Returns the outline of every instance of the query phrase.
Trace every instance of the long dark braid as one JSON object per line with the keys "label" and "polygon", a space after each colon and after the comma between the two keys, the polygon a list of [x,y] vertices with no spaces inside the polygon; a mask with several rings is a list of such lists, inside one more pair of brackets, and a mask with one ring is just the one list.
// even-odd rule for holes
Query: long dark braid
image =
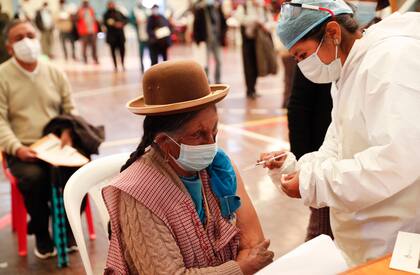
{"label": "long dark braid", "polygon": [[143,136],[141,141],[137,148],[134,152],[130,154],[130,157],[125,164],[121,168],[121,172],[127,168],[144,154],[147,147],[153,144],[155,138],[158,133],[163,132],[172,132],[181,129],[182,127],[199,113],[199,111],[191,111],[191,112],[162,116],[146,116],[143,125]]}

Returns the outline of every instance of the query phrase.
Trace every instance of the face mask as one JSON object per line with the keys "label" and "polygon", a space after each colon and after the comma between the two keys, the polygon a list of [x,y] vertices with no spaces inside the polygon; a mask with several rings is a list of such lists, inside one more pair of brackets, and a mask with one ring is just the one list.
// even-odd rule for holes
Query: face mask
{"label": "face mask", "polygon": [[36,39],[31,39],[27,37],[13,44],[13,50],[16,56],[16,58],[23,62],[28,63],[34,63],[37,61],[40,54],[40,44],[38,40]]}
{"label": "face mask", "polygon": [[175,140],[168,136],[170,139],[180,147],[180,151],[178,159],[174,159],[180,167],[187,171],[192,172],[200,171],[206,168],[212,163],[215,156],[217,152],[217,143],[201,145],[192,145],[178,144]]}
{"label": "face mask", "polygon": [[329,64],[324,64],[320,59],[317,54],[324,40],[322,39],[315,53],[306,58],[298,63],[300,69],[307,79],[315,83],[330,83],[338,80],[341,73],[342,66],[340,58],[338,58],[338,45],[336,45],[336,51],[335,60]]}
{"label": "face mask", "polygon": [[356,21],[362,26],[366,25],[372,21],[375,17],[376,14],[377,2],[354,1],[350,1],[351,4],[355,6],[356,9],[355,16]]}

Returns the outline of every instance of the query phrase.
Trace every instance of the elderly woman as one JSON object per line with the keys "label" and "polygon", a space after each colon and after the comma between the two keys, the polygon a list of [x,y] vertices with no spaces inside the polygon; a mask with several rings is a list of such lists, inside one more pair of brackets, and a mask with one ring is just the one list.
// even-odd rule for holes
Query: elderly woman
{"label": "elderly woman", "polygon": [[208,85],[206,74],[199,64],[189,61],[171,61],[154,66],[145,73],[143,81],[144,95],[128,103],[129,110],[139,115],[145,115],[143,137],[138,147],[124,166],[121,173],[103,193],[111,219],[111,240],[106,272],[110,274],[252,274],[272,261],[273,252],[267,250],[270,241],[264,239],[258,218],[240,177],[227,155],[216,144],[218,120],[215,104],[226,96],[229,89],[227,85]]}

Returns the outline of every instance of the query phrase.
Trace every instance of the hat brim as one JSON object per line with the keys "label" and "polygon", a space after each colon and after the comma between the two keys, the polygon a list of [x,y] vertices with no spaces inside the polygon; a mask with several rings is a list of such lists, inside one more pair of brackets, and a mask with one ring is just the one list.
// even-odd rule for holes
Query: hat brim
{"label": "hat brim", "polygon": [[227,94],[230,88],[230,85],[220,84],[216,84],[214,85],[210,85],[210,92],[207,96],[193,100],[176,103],[161,105],[149,105],[145,104],[144,97],[142,96],[136,98],[128,102],[126,106],[128,110],[135,114],[140,115],[147,115],[151,116],[156,115],[166,115],[186,112],[196,110],[203,108],[208,105],[216,103],[222,100]]}

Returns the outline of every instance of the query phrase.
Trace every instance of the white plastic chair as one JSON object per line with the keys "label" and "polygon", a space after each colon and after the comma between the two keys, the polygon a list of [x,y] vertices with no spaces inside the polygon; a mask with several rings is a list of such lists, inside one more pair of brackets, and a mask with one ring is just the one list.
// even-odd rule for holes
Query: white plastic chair
{"label": "white plastic chair", "polygon": [[129,153],[122,153],[104,157],[94,160],[77,170],[70,178],[66,184],[64,191],[64,203],[67,216],[75,238],[85,270],[87,275],[93,275],[93,271],[91,265],[88,255],[85,241],[82,229],[80,210],[82,201],[85,195],[89,193],[99,213],[101,223],[106,234],[108,234],[107,228],[109,217],[101,192],[102,188],[108,185],[110,179],[118,174],[122,165],[126,162],[129,157]]}

